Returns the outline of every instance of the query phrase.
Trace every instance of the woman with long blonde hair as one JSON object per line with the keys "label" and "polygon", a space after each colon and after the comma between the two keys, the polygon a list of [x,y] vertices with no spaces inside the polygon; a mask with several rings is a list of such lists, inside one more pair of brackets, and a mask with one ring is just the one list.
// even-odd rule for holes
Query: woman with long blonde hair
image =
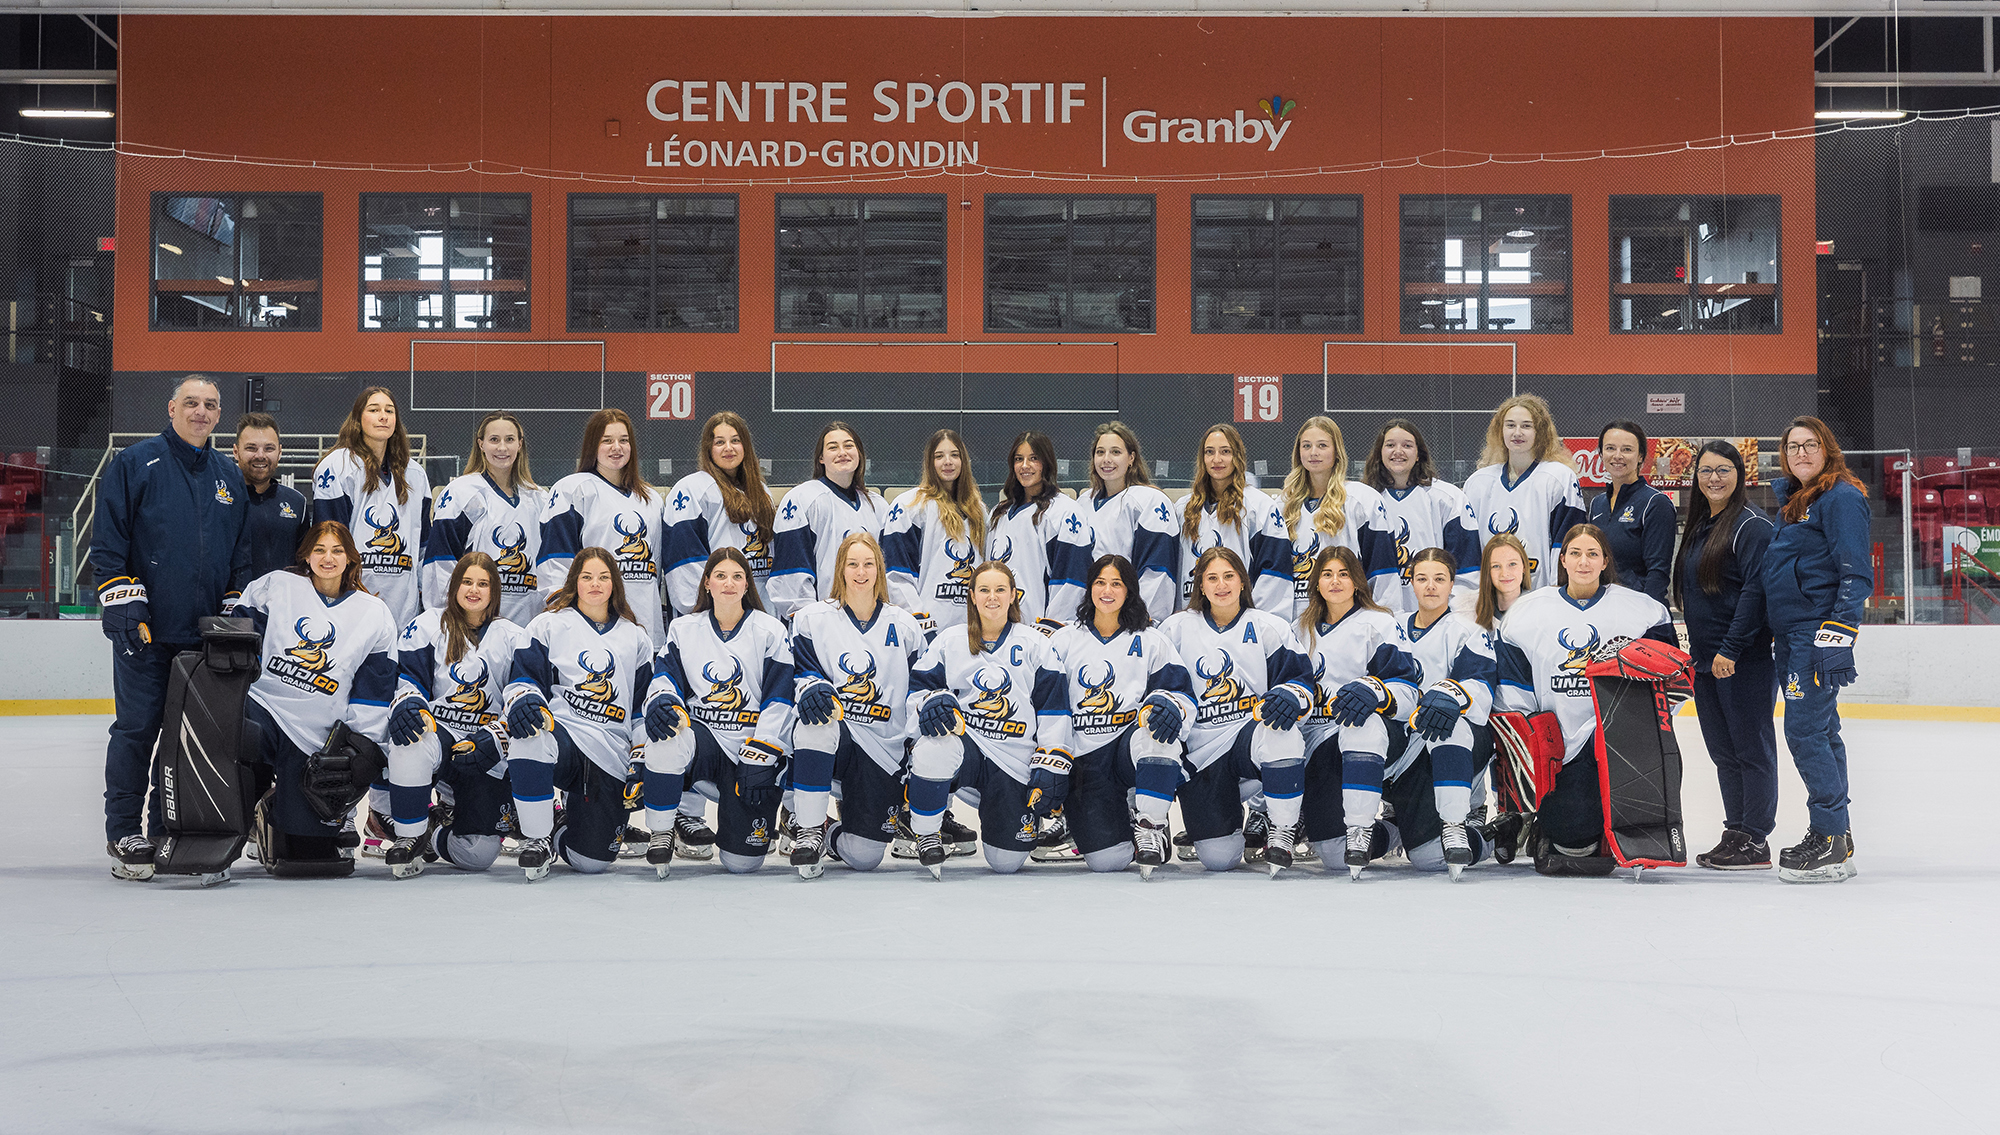
{"label": "woman with long blonde hair", "polygon": [[1547,402],[1535,394],[1519,394],[1501,402],[1489,422],[1480,466],[1465,483],[1465,493],[1484,540],[1503,533],[1517,534],[1528,552],[1530,576],[1537,588],[1554,584],[1562,535],[1586,518],[1573,459],[1565,447]]}
{"label": "woman with long blonde hair", "polygon": [[935,431],[926,443],[920,484],[896,497],[886,514],[881,539],[890,600],[913,615],[929,631],[962,622],[972,567],[983,558],[987,531],[986,511],[973,471],[970,450],[957,430],[946,428]]}
{"label": "woman with long blonde hair", "polygon": [[541,524],[550,494],[534,482],[529,465],[527,434],[518,416],[504,410],[485,414],[475,430],[472,454],[462,475],[449,482],[438,498],[425,550],[423,588],[425,608],[442,608],[450,602],[450,579],[463,556],[476,552],[491,557],[496,564],[495,597],[500,613],[517,626],[524,626],[545,604],[535,571],[541,547]]}
{"label": "woman with long blonde hair", "polygon": [[1317,414],[1307,419],[1295,435],[1291,451],[1291,466],[1281,492],[1281,513],[1290,538],[1295,617],[1303,615],[1315,594],[1314,565],[1324,547],[1344,547],[1356,553],[1367,577],[1360,581],[1385,605],[1394,605],[1402,589],[1395,536],[1389,526],[1381,495],[1368,485],[1347,479],[1348,455],[1340,429],[1330,418]]}
{"label": "woman with long blonde hair", "polygon": [[665,564],[668,596],[674,611],[694,611],[701,597],[701,581],[711,552],[720,547],[740,548],[750,568],[753,586],[761,595],[767,584],[772,562],[772,536],[775,512],[747,422],[733,411],[720,411],[704,422],[699,445],[698,469],[677,482],[666,494],[665,521],[667,526]]}
{"label": "woman with long blonde hair", "polygon": [[393,393],[385,387],[371,386],[360,391],[341,426],[334,445],[319,462],[313,476],[313,517],[316,522],[337,521],[353,533],[360,552],[361,577],[368,590],[387,604],[399,627],[421,610],[420,563],[431,523],[431,489],[421,464],[413,458],[406,428]]}
{"label": "woman with long blonde hair", "polygon": [[1135,432],[1120,420],[1100,424],[1093,435],[1090,463],[1090,487],[1078,499],[1078,507],[1095,530],[1094,560],[1111,554],[1124,557],[1138,574],[1139,594],[1153,622],[1162,621],[1174,611],[1178,597],[1179,528],[1175,512],[1166,495],[1154,483]]}
{"label": "woman with long blonde hair", "polygon": [[1190,493],[1182,503],[1180,522],[1180,561],[1191,566],[1189,576],[1182,580],[1182,607],[1192,606],[1198,586],[1191,569],[1204,553],[1219,546],[1235,553],[1249,575],[1244,581],[1245,603],[1289,621],[1295,606],[1291,540],[1276,500],[1247,483],[1248,457],[1241,434],[1231,425],[1219,422],[1205,431],[1195,464],[1196,470]]}

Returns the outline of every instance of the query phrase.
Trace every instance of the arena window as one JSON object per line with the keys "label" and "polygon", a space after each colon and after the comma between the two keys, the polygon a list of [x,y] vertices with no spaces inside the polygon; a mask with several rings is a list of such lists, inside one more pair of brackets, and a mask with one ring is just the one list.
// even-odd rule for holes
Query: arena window
{"label": "arena window", "polygon": [[940,330],[945,327],[945,197],[932,194],[886,194],[882,195],[778,195],[777,204],[776,328],[781,331]]}
{"label": "arena window", "polygon": [[152,198],[152,296],[150,322],[152,329],[223,329],[320,330],[321,324],[321,283],[323,256],[323,202],[320,194],[195,194],[155,193]]}
{"label": "arena window", "polygon": [[1196,194],[1193,199],[1193,329],[1197,332],[1248,332],[1259,331],[1348,333],[1361,331],[1363,307],[1361,205],[1360,196],[1263,197]]}
{"label": "arena window", "polygon": [[733,332],[738,329],[738,199],[733,195],[572,195],[569,199],[569,282],[568,329]]}
{"label": "arena window", "polygon": [[1780,202],[1777,196],[1613,196],[1610,200],[1611,329],[1616,332],[1655,333],[1714,332],[1779,332],[1778,262]]}
{"label": "arena window", "polygon": [[1151,195],[1061,196],[990,194],[986,195],[985,331],[994,332],[1084,331],[1089,332],[1151,332],[1155,327],[1156,202]]}
{"label": "arena window", "polygon": [[1571,329],[1571,204],[1568,195],[1470,197],[1407,194],[1401,198],[1401,325],[1403,332],[1568,333]]}
{"label": "arena window", "polygon": [[409,195],[363,194],[362,201],[360,326],[364,329],[458,331],[529,330],[530,195]]}

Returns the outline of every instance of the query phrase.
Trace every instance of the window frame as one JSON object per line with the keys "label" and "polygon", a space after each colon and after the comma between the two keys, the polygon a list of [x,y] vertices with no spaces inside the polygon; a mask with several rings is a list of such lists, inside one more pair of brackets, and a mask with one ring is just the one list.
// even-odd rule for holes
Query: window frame
{"label": "window frame", "polygon": [[[1189,282],[1189,325],[1191,333],[1205,335],[1228,334],[1270,335],[1357,335],[1365,333],[1367,300],[1366,273],[1366,199],[1364,194],[1308,193],[1304,194],[1191,194],[1189,198],[1190,269]],[[1322,328],[1203,328],[1197,325],[1200,311],[1200,293],[1196,287],[1195,270],[1200,255],[1196,240],[1201,223],[1196,203],[1205,200],[1265,201],[1272,203],[1272,232],[1279,233],[1282,227],[1279,202],[1345,200],[1354,202],[1355,257],[1354,264],[1356,305],[1354,316],[1355,326],[1350,330],[1334,330]],[[1282,313],[1281,301],[1285,291],[1280,254],[1283,241],[1274,239],[1271,262],[1273,312]]]}
{"label": "window frame", "polygon": [[[148,330],[167,333],[186,332],[214,333],[251,331],[263,333],[316,333],[324,330],[326,321],[326,272],[327,250],[325,193],[317,191],[240,191],[154,190],[149,196],[149,254]],[[154,254],[160,242],[159,220],[163,213],[162,198],[189,198],[231,199],[236,204],[239,220],[242,199],[284,197],[316,200],[320,210],[319,237],[320,271],[310,290],[320,296],[317,325],[313,326],[279,327],[240,325],[211,327],[161,325],[158,318],[159,279],[152,265]],[[239,275],[228,292],[211,293],[228,295],[236,303],[252,293]],[[307,291],[302,288],[293,288],[277,294],[289,294]],[[237,267],[241,268],[241,250],[237,244]],[[187,294],[170,290],[168,294]]]}
{"label": "window frame", "polygon": [[[534,221],[535,199],[533,193],[387,192],[363,192],[358,195],[356,331],[370,334],[380,333],[425,335],[434,334],[463,334],[524,333],[531,331],[535,306],[533,295],[533,260],[536,238]],[[444,277],[437,281],[448,311],[454,297],[449,265],[450,249],[449,205],[454,200],[479,197],[522,198],[528,205],[523,215],[527,238],[520,293],[527,301],[526,325],[518,329],[474,328],[459,329],[448,325],[453,316],[443,316],[447,324],[436,328],[366,327],[366,300],[370,294],[368,284],[378,282],[366,280],[369,199],[412,199],[435,198],[445,201],[447,216]],[[461,281],[467,283],[493,283],[488,281]]]}
{"label": "window frame", "polygon": [[[1784,333],[1783,298],[1783,219],[1784,197],[1778,193],[1754,193],[1750,194],[1613,194],[1608,197],[1606,214],[1608,327],[1611,335],[1634,336],[1780,335]],[[1773,280],[1752,285],[1740,283],[1708,285],[1700,283],[1700,240],[1689,242],[1692,255],[1683,289],[1617,294],[1618,287],[1657,287],[1644,284],[1622,284],[1616,279],[1620,229],[1615,215],[1619,201],[1672,201],[1692,204],[1722,202],[1725,212],[1732,206],[1728,203],[1769,202],[1776,223],[1772,237]],[[1751,287],[1768,288],[1772,304],[1772,325],[1766,328],[1702,327],[1694,324],[1677,329],[1641,328],[1620,328],[1620,300],[1642,295],[1683,297],[1685,311],[1692,311],[1691,305],[1707,296],[1721,295],[1720,290],[1704,295],[1700,288]],[[1698,222],[1693,219],[1674,222],[1690,232]]]}
{"label": "window frame", "polygon": [[[680,192],[647,193],[567,193],[566,216],[564,290],[565,326],[569,332],[605,331],[620,334],[736,334],[742,331],[741,289],[742,283],[742,202],[738,193]],[[733,230],[732,258],[734,263],[729,294],[731,321],[725,328],[671,327],[609,328],[578,325],[573,304],[577,288],[573,274],[576,263],[576,204],[588,200],[633,200],[654,203],[647,211],[649,251],[648,260],[649,318],[657,321],[661,272],[659,249],[659,234],[661,223],[656,203],[664,199],[730,201],[732,205],[730,220]]]}
{"label": "window frame", "polygon": [[[1398,195],[1396,216],[1398,244],[1397,298],[1397,325],[1400,334],[1445,336],[1482,335],[1571,335],[1576,329],[1575,265],[1576,259],[1576,229],[1573,193],[1520,192],[1489,192],[1485,193],[1405,193]],[[1563,201],[1567,209],[1566,227],[1568,244],[1561,292],[1544,292],[1567,300],[1568,312],[1563,328],[1536,328],[1531,319],[1528,327],[1489,328],[1469,326],[1456,328],[1440,325],[1431,329],[1407,324],[1404,300],[1414,296],[1437,296],[1448,300],[1452,292],[1412,290],[1434,282],[1409,279],[1406,204],[1413,200],[1440,201],[1477,201],[1480,207],[1478,245],[1481,249],[1481,279],[1476,293],[1458,292],[1461,299],[1474,297],[1485,312],[1493,296],[1492,270],[1484,261],[1492,202],[1515,201],[1536,198]],[[1439,286],[1447,288],[1470,286],[1436,281]],[[1501,298],[1510,298],[1503,281]],[[1532,302],[1532,293],[1520,293]],[[1483,316],[1478,323],[1485,324],[1490,317]]]}
{"label": "window frame", "polygon": [[[1157,193],[988,193],[984,194],[982,211],[981,284],[980,324],[983,333],[1021,335],[1078,334],[1109,335],[1153,335],[1159,333],[1159,209]],[[1152,230],[1152,250],[1150,258],[1150,277],[1151,293],[1147,305],[1149,324],[1144,328],[1101,329],[1066,326],[1039,328],[993,327],[990,322],[992,286],[991,266],[992,258],[993,208],[995,201],[1021,198],[1052,198],[1070,202],[1085,200],[1145,200],[1150,208],[1149,220]],[[1075,243],[1073,237],[1076,221],[1072,214],[1064,220],[1067,243],[1063,296],[1065,314],[1073,310]]]}
{"label": "window frame", "polygon": [[[946,193],[854,193],[798,192],[772,194],[773,293],[773,334],[831,335],[870,332],[894,334],[940,334],[949,330],[951,319],[949,281],[952,267],[950,245],[951,224]],[[783,212],[785,201],[804,199],[851,199],[857,202],[883,198],[932,199],[938,203],[940,262],[938,300],[940,317],[938,326],[929,328],[869,328],[865,326],[869,258],[866,236],[868,221],[864,207],[857,207],[855,218],[858,247],[855,326],[808,327],[786,327],[784,306],[786,249],[778,234],[788,221]]]}

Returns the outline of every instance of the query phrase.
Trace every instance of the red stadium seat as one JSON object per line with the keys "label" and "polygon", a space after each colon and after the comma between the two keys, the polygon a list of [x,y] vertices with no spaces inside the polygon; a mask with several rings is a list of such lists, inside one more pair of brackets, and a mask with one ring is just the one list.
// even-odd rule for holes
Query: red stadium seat
{"label": "red stadium seat", "polygon": [[1986,525],[1990,518],[1989,494],[1977,489],[1970,489],[1965,492],[1962,513],[1954,522],[1968,527]]}
{"label": "red stadium seat", "polygon": [[1921,459],[1920,468],[1923,485],[1928,488],[1964,488],[1964,476],[1957,458],[1944,456],[1926,456]]}
{"label": "red stadium seat", "polygon": [[1966,503],[1967,489],[1946,488],[1938,491],[1942,501],[1941,516],[1944,522],[1950,524],[1963,524],[1966,511]]}
{"label": "red stadium seat", "polygon": [[1902,475],[1905,470],[1914,471],[1914,462],[1911,458],[1902,456],[1885,456],[1882,460],[1884,494],[1885,500],[1900,501],[1902,494]]}
{"label": "red stadium seat", "polygon": [[0,509],[15,510],[23,510],[27,507],[31,493],[31,487],[26,484],[0,484]]}
{"label": "red stadium seat", "polygon": [[1944,509],[1943,501],[1940,490],[1934,487],[1924,486],[1915,490],[1911,502],[1912,516],[1923,517],[1940,517]]}
{"label": "red stadium seat", "polygon": [[1965,475],[1968,487],[1979,489],[1988,493],[2000,492],[2000,456],[1975,456],[1967,467]]}

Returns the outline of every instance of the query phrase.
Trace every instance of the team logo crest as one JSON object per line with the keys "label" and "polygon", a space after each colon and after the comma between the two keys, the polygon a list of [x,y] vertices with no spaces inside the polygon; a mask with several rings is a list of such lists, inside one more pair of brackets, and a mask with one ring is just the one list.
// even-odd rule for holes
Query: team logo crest
{"label": "team logo crest", "polygon": [[227,505],[234,503],[234,498],[224,480],[218,478],[215,483],[215,499],[220,503]]}
{"label": "team logo crest", "polygon": [[613,553],[620,562],[622,576],[627,580],[653,580],[656,574],[652,550],[647,541],[648,527],[643,516],[635,512],[620,511],[612,517],[612,526],[615,532],[623,538]]}
{"label": "team logo crest", "polygon": [[970,672],[969,682],[980,694],[968,704],[968,723],[986,733],[1004,737],[1025,736],[1026,724],[1013,720],[1014,708],[1010,697],[1012,676],[1007,668],[995,666],[982,666]]}
{"label": "team logo crest", "polygon": [[1011,536],[1003,535],[994,540],[992,559],[1004,562],[1010,562],[1013,549],[1013,543]]}
{"label": "team logo crest", "polygon": [[397,509],[392,504],[367,507],[363,513],[364,522],[375,531],[364,543],[362,549],[362,566],[367,570],[388,574],[408,573],[412,566],[412,559],[407,553],[399,530],[400,518]]}
{"label": "team logo crest", "polygon": [[744,541],[741,549],[745,557],[750,563],[752,571],[767,571],[770,566],[769,536],[761,531],[754,521],[745,521],[738,527],[743,536]]}
{"label": "team logo crest", "polygon": [[526,547],[528,536],[525,526],[517,522],[497,525],[493,530],[492,539],[498,553],[495,558],[504,591],[518,593],[536,588],[537,580],[530,570]]}
{"label": "team logo crest", "polygon": [[606,721],[621,722],[625,720],[625,710],[616,703],[616,657],[608,649],[586,649],[577,655],[577,665],[584,673],[585,677],[563,692],[566,701],[582,715]]}
{"label": "team logo crest", "polygon": [[288,502],[281,502],[279,509],[281,517],[287,519],[297,519],[297,514],[292,505]]}
{"label": "team logo crest", "polygon": [[1292,571],[1295,581],[1295,594],[1297,598],[1304,599],[1310,596],[1313,584],[1312,575],[1313,564],[1321,548],[1320,534],[1315,530],[1308,548],[1301,550],[1295,543],[1293,547],[1292,564]]}
{"label": "team logo crest", "polygon": [[746,844],[756,846],[767,846],[770,840],[767,822],[762,816],[752,818],[751,828],[745,839]]}
{"label": "team logo crest", "polygon": [[953,565],[936,587],[936,600],[953,603],[963,603],[969,593],[976,552],[976,546],[969,540],[963,542],[947,538],[942,550]]}
{"label": "team logo crest", "polygon": [[837,666],[846,677],[836,688],[845,715],[859,715],[867,720],[886,721],[892,716],[890,708],[880,704],[880,691],[876,679],[876,663],[871,652],[862,651],[863,662],[858,666],[853,663],[851,654],[845,651],[837,658]]}
{"label": "team logo crest", "polygon": [[1408,519],[1403,517],[1400,521],[1399,529],[1395,537],[1395,553],[1397,568],[1404,583],[1409,583],[1413,573],[1412,553],[1409,547],[1411,536]]}
{"label": "team logo crest", "polygon": [[[1496,513],[1488,518],[1486,528],[1491,535],[1510,534],[1518,536],[1520,521],[1517,509],[1509,508],[1508,513],[1510,520],[1504,528],[1499,525],[1499,514]],[[1530,557],[1527,562],[1527,569],[1530,576],[1538,569],[1539,562],[1538,558]]]}
{"label": "team logo crest", "polygon": [[1119,711],[1116,694],[1112,687],[1116,674],[1114,664],[1109,660],[1103,660],[1103,675],[1093,680],[1089,662],[1078,667],[1075,679],[1077,684],[1084,692],[1077,700],[1073,713],[1073,725],[1076,729],[1093,732],[1123,727],[1136,718],[1136,711]]}
{"label": "team logo crest", "polygon": [[1790,701],[1802,701],[1804,696],[1797,673],[1791,673],[1787,675],[1787,680],[1784,690],[1784,699]]}
{"label": "team logo crest", "polygon": [[1203,681],[1197,707],[1197,722],[1204,724],[1224,723],[1249,713],[1258,700],[1256,695],[1247,693],[1242,682],[1234,673],[1236,659],[1226,650],[1218,648],[1198,656],[1195,661],[1195,675]]}
{"label": "team logo crest", "polygon": [[750,697],[740,688],[745,676],[741,659],[732,658],[732,672],[720,675],[715,673],[715,661],[704,663],[701,672],[702,678],[711,684],[709,690],[698,698],[691,710],[693,716],[710,727],[735,728],[753,728],[760,715],[758,708],[752,706]]}
{"label": "team logo crest", "polygon": [[443,699],[441,716],[455,724],[478,725],[493,719],[496,715],[491,712],[487,688],[490,670],[487,660],[475,654],[450,665],[446,673],[454,685],[454,690]]}
{"label": "team logo crest", "polygon": [[271,656],[266,668],[274,676],[295,688],[332,695],[340,689],[339,682],[325,673],[334,662],[328,650],[336,640],[337,628],[331,621],[305,616],[296,620],[293,630],[299,642]]}
{"label": "team logo crest", "polygon": [[1594,625],[1587,625],[1588,639],[1578,643],[1571,630],[1566,628],[1558,630],[1557,643],[1569,653],[1557,666],[1558,671],[1551,679],[1552,692],[1574,696],[1588,695],[1588,680],[1583,673],[1599,644],[1600,636]]}
{"label": "team logo crest", "polygon": [[[1311,700],[1308,717],[1318,719],[1332,719],[1333,692],[1327,690],[1323,682],[1326,662],[1323,656],[1316,661],[1313,677]],[[1323,625],[1322,634],[1327,629]]]}
{"label": "team logo crest", "polygon": [[1631,523],[1635,521],[1635,515],[1634,508],[1628,505],[1619,517],[1619,522],[1624,523]]}

